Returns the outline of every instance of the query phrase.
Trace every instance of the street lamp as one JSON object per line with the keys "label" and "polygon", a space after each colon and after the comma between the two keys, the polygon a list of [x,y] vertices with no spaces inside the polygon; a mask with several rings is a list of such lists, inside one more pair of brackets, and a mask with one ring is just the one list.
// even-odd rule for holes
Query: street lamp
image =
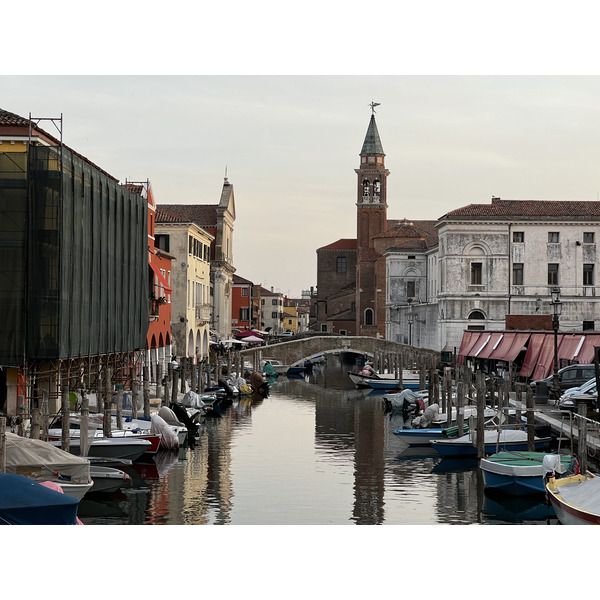
{"label": "street lamp", "polygon": [[411,299],[409,299],[409,309],[407,317],[407,322],[409,330],[409,345],[412,345],[412,328],[414,317],[413,311],[413,307],[411,301]]}
{"label": "street lamp", "polygon": [[551,304],[553,311],[552,320],[554,335],[554,361],[553,380],[551,388],[552,397],[557,404],[560,396],[560,389],[558,377],[558,341],[559,319],[561,314],[562,304],[560,297],[561,292],[559,287],[551,288]]}

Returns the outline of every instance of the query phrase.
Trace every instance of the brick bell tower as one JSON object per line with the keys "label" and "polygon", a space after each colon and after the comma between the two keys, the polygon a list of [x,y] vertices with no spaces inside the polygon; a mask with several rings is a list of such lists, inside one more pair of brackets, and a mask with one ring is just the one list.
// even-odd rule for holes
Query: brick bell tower
{"label": "brick bell tower", "polygon": [[377,336],[378,320],[386,318],[384,314],[378,316],[377,305],[377,294],[382,294],[385,300],[385,290],[377,291],[376,280],[376,262],[380,255],[374,250],[373,237],[386,231],[387,227],[387,177],[390,173],[385,167],[385,155],[375,120],[375,107],[380,104],[371,102],[372,113],[360,155],[360,167],[354,170],[358,175],[357,190],[357,265],[356,290],[356,313],[357,317],[356,328],[357,335]]}

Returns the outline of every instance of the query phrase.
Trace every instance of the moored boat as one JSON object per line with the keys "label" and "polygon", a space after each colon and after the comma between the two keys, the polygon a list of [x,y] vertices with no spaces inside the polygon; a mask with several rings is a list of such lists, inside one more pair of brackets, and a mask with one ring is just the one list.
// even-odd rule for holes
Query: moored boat
{"label": "moored boat", "polygon": [[[138,460],[151,446],[151,442],[147,440],[130,437],[124,437],[112,438],[103,437],[99,438],[91,438],[87,455],[99,457],[127,459],[133,461]],[[81,451],[80,444],[80,438],[73,438],[69,440],[69,452],[76,456],[80,456]],[[47,442],[60,449],[61,441]]]}
{"label": "moored boat", "polygon": [[113,467],[109,467],[96,464],[91,464],[90,469],[90,474],[94,484],[88,493],[112,493],[123,487],[131,487],[132,483],[132,479],[130,475],[119,469]]}
{"label": "moored boat", "polygon": [[[448,428],[399,429],[392,432],[411,446],[425,446],[430,445],[433,440],[448,439],[457,437],[458,433],[458,427],[452,427]],[[463,433],[467,433],[470,430],[468,424],[464,424],[463,429]]]}
{"label": "moored boat", "polygon": [[8,473],[0,473],[0,524],[17,525],[76,525],[79,500],[75,498],[48,488],[23,475]]}
{"label": "moored boat", "polygon": [[600,524],[600,477],[596,477],[589,474],[576,475],[558,478],[550,478],[546,485],[548,497],[561,524],[565,525]]}
{"label": "moored boat", "polygon": [[506,494],[517,496],[545,492],[545,473],[553,473],[561,475],[575,468],[574,457],[567,455],[548,454],[543,452],[513,451],[503,451],[489,456],[480,460],[479,466],[482,472],[484,484],[486,488],[500,491]]}
{"label": "moored boat", "polygon": [[[521,430],[507,429],[503,429],[500,433],[496,430],[484,430],[484,452],[486,455],[493,454],[502,450],[527,450],[528,446],[528,439],[527,432]],[[446,439],[432,440],[431,445],[443,456],[477,456],[477,447],[474,432],[471,432],[457,439]],[[551,441],[551,437],[542,438],[534,437],[534,446],[537,451],[549,447]]]}
{"label": "moored boat", "polygon": [[51,443],[40,440],[22,437],[6,431],[6,472],[10,474],[18,474],[28,477],[37,482],[54,482],[61,486],[64,493],[79,500],[94,485],[90,475],[90,463],[86,459],[74,456],[56,447]]}

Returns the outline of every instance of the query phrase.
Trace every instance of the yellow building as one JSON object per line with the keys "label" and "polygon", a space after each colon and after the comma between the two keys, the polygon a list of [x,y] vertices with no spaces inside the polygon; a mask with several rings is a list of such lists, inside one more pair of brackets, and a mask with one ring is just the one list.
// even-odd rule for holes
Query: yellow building
{"label": "yellow building", "polygon": [[296,306],[283,306],[283,324],[282,326],[283,332],[291,332],[294,334],[298,334],[298,310]]}

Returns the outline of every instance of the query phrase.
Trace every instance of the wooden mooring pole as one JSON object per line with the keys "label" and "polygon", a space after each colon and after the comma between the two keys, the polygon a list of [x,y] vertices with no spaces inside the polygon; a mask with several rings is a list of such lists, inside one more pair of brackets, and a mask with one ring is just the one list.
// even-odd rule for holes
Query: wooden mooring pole
{"label": "wooden mooring pole", "polygon": [[5,473],[6,471],[6,417],[0,417],[0,472]]}

